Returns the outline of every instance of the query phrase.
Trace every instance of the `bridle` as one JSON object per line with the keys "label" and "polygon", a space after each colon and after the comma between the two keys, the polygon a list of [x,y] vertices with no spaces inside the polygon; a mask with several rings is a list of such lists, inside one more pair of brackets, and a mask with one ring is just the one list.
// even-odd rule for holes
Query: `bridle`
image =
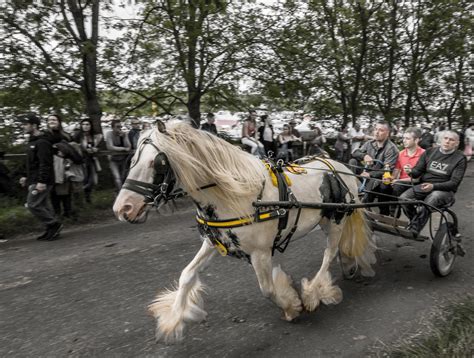
{"label": "bridle", "polygon": [[130,168],[131,169],[137,165],[140,159],[144,147],[148,144],[152,146],[157,152],[153,162],[153,168],[154,172],[153,183],[144,182],[132,179],[126,179],[121,189],[126,189],[142,195],[146,204],[151,206],[158,207],[162,201],[167,202],[185,194],[181,189],[175,190],[176,178],[165,153],[161,151],[152,141],[150,137],[151,134],[139,144],[137,158],[132,164]]}

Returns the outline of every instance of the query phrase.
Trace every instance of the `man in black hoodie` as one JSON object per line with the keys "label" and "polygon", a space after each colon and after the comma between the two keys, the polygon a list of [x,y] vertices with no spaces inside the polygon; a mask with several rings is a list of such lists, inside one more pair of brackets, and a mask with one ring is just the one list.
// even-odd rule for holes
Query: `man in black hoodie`
{"label": "man in black hoodie", "polygon": [[[454,201],[454,195],[463,178],[466,168],[466,159],[462,152],[457,149],[459,145],[459,135],[453,131],[447,130],[440,134],[441,142],[441,146],[428,149],[423,154],[414,168],[405,165],[405,172],[415,179],[420,179],[420,183],[409,189],[401,195],[401,199],[410,200],[421,200],[430,205],[436,207],[441,207],[447,205],[451,205]],[[430,209],[424,206],[420,206],[416,212],[415,207],[406,205],[404,208],[405,214],[411,219],[409,228],[415,237],[423,228],[429,218]]]}
{"label": "man in black hoodie", "polygon": [[62,228],[62,224],[55,218],[54,213],[48,202],[49,193],[54,183],[53,152],[51,143],[47,140],[39,130],[40,124],[40,120],[36,115],[31,113],[21,118],[25,134],[29,134],[29,139],[27,149],[27,176],[20,179],[20,185],[28,187],[27,206],[31,213],[41,221],[46,227],[46,232],[36,239],[49,241],[57,239]]}

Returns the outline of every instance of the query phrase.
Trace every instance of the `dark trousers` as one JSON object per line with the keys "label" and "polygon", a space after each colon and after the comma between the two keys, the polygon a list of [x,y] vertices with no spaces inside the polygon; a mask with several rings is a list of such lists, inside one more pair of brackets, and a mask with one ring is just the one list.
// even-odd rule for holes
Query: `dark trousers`
{"label": "dark trousers", "polygon": [[50,205],[48,200],[49,196],[52,186],[48,185],[46,190],[40,192],[36,190],[36,184],[33,184],[28,187],[27,206],[30,212],[37,218],[47,227],[58,222]]}
{"label": "dark trousers", "polygon": [[[400,198],[403,200],[423,200],[427,204],[438,208],[441,207],[452,204],[454,201],[454,193],[452,192],[440,191],[422,192],[418,189],[410,188],[403,193]],[[412,226],[419,231],[422,230],[429,218],[430,212],[431,212],[429,208],[423,205],[418,206],[410,205],[404,205],[403,207],[405,214],[410,220]]]}
{"label": "dark trousers", "polygon": [[[364,198],[364,202],[374,202],[376,198],[379,202],[394,201],[394,199],[385,195],[393,195],[393,190],[391,185],[386,185],[382,183],[375,183],[377,182],[369,183],[367,186],[368,190],[375,193],[367,193]],[[380,205],[379,210],[380,214],[385,215],[390,215],[390,206],[386,205]]]}
{"label": "dark trousers", "polygon": [[62,214],[66,217],[70,217],[72,213],[72,199],[71,194],[60,195],[56,193],[54,189],[51,192],[51,202],[56,216],[60,216]]}

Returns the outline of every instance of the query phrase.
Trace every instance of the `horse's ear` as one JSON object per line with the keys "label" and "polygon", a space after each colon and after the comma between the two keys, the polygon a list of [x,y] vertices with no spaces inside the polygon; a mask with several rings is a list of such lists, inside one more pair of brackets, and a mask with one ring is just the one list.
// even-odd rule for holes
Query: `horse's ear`
{"label": "horse's ear", "polygon": [[159,132],[163,133],[167,133],[165,123],[160,120],[156,120],[155,124]]}

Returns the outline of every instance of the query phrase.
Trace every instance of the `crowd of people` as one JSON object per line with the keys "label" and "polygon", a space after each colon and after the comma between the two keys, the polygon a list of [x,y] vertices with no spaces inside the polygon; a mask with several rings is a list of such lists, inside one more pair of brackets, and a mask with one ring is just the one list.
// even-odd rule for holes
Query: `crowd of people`
{"label": "crowd of people", "polygon": [[[131,129],[125,133],[121,122],[115,119],[111,123],[111,130],[104,135],[95,132],[92,121],[88,118],[81,119],[79,128],[72,135],[64,130],[61,115],[51,114],[47,117],[45,130],[41,130],[41,118],[31,112],[21,118],[25,133],[29,135],[26,173],[20,180],[20,185],[28,189],[27,208],[44,224],[45,232],[36,239],[49,241],[57,239],[62,228],[62,218],[74,218],[77,214],[77,207],[82,205],[82,200],[91,203],[94,188],[98,183],[99,173],[103,170],[97,154],[102,147],[108,150],[108,161],[116,192],[120,190],[127,174],[131,158],[136,149],[141,130],[150,128],[148,123],[142,125],[138,119],[132,118],[130,123]],[[365,200],[372,201],[384,195],[390,195],[404,199],[418,199],[435,206],[450,205],[466,169],[466,160],[470,159],[474,137],[474,125],[469,126],[462,135],[439,126],[435,131],[413,127],[404,129],[399,125],[392,127],[388,122],[380,121],[365,131],[356,123],[352,128],[342,127],[335,140],[332,157],[347,164],[358,175],[367,180],[366,187],[367,194]],[[282,132],[276,135],[270,116],[264,115],[258,119],[254,111],[243,121],[241,143],[251,153],[259,157],[267,156],[286,161],[294,160],[300,155],[327,155],[328,140],[309,115],[304,116],[300,124],[293,120],[284,125]],[[427,212],[414,212],[412,207],[406,206],[405,212],[412,220],[411,228],[414,233],[420,231],[427,219]],[[218,135],[214,114],[208,113],[200,129]],[[295,145],[305,141],[305,152],[295,153]],[[388,215],[392,214],[389,207],[381,206],[380,213]],[[391,180],[388,184],[382,179],[389,171]],[[302,132],[312,134],[303,139]],[[462,152],[457,149],[463,143]],[[1,166],[2,171],[9,170]]]}
{"label": "crowd of people", "polygon": [[[411,127],[404,129],[398,122],[392,127],[388,121],[378,121],[375,125],[364,132],[357,122],[351,129],[344,125],[336,135],[333,158],[347,164],[364,182],[364,202],[381,201],[400,200],[423,200],[428,206],[419,206],[417,210],[411,205],[402,206],[405,213],[410,220],[409,229],[415,237],[421,232],[429,217],[429,206],[440,207],[452,205],[456,191],[462,180],[467,166],[467,161],[471,159],[474,140],[474,124],[470,126],[460,133],[448,129],[441,123],[435,129]],[[261,117],[259,127],[255,112],[251,112],[243,125],[241,143],[249,148],[249,152],[259,157],[269,156],[288,161],[295,159],[293,148],[294,143],[303,141],[294,121],[283,126],[283,131],[275,136],[270,118],[266,115]],[[327,141],[319,127],[312,125],[310,116],[306,114],[298,128],[313,132],[307,154],[312,155],[328,154],[323,150]],[[380,205],[379,210],[382,215],[395,215],[394,208],[386,205]],[[213,123],[213,115],[209,114],[207,126]],[[400,152],[399,147],[404,147]],[[209,129],[203,126],[203,130]]]}
{"label": "crowd of people", "polygon": [[116,193],[120,190],[126,177],[131,157],[136,148],[141,129],[147,129],[136,119],[131,119],[131,128],[128,132],[122,131],[122,123],[117,120],[111,121],[111,130],[106,132],[104,137],[101,133],[95,133],[92,121],[88,118],[81,119],[78,129],[72,134],[66,132],[63,128],[62,117],[58,114],[51,114],[46,117],[46,129],[42,130],[41,118],[31,113],[20,118],[25,132],[28,136],[26,171],[20,179],[19,184],[28,190],[26,205],[32,214],[44,224],[45,231],[36,239],[50,241],[57,239],[62,228],[62,220],[66,218],[77,219],[77,208],[83,205],[83,199],[90,204],[92,200],[92,193],[98,182],[99,174],[102,170],[101,164],[97,155],[99,151],[105,147],[108,151],[108,163],[114,182]]}

